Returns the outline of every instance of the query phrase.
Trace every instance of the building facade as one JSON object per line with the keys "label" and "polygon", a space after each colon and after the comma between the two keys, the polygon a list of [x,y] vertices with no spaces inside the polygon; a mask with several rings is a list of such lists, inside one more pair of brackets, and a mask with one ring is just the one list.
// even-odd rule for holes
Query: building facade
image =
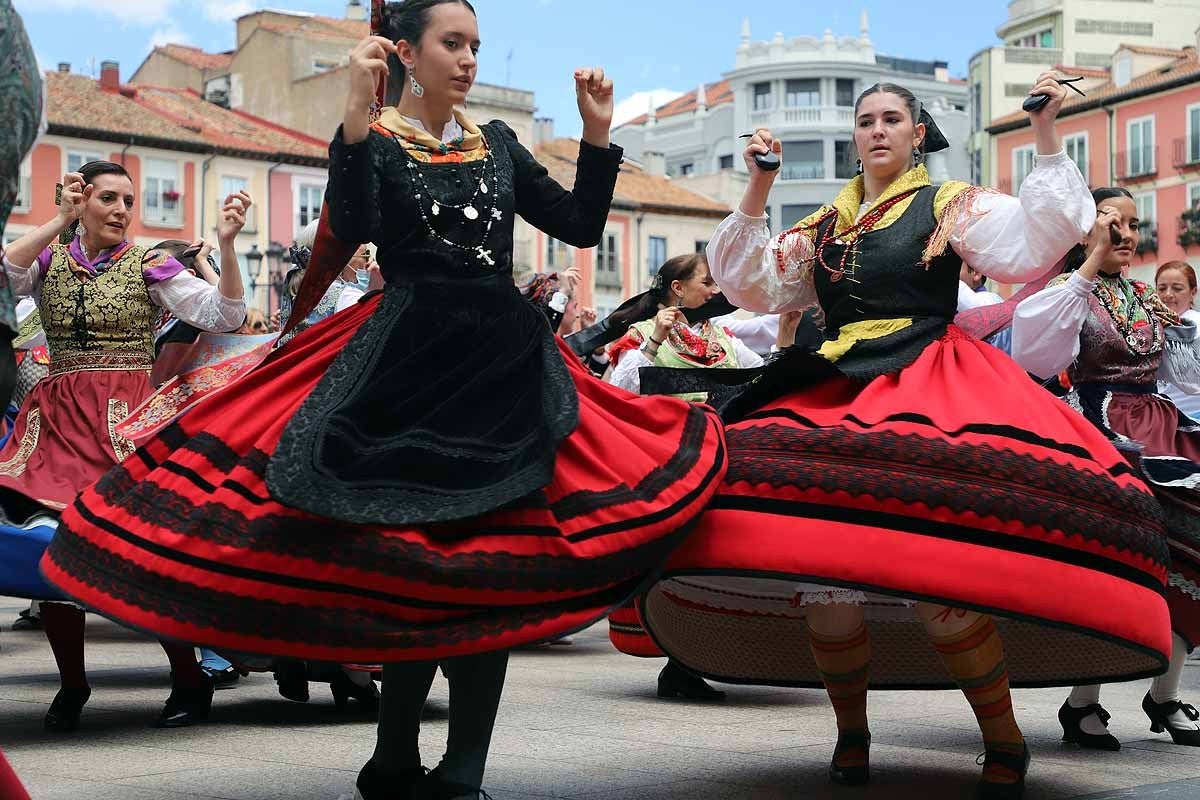
{"label": "building facade", "polygon": [[[1141,243],[1133,264],[1136,275],[1151,280],[1157,264],[1180,259],[1200,268],[1200,64],[1195,46],[1178,50],[1124,46],[1112,54],[1113,79],[1091,90],[1086,98],[1072,97],[1064,104],[1058,127],[1066,148],[1092,186],[1123,186],[1133,194],[1139,213]],[[1001,191],[1015,193],[1032,168],[1035,141],[1026,114],[1018,112],[994,121],[988,130],[994,141],[996,182]]]}
{"label": "building facade", "polygon": [[251,294],[251,304],[266,309],[274,304],[269,287],[284,265],[281,260],[296,231],[321,211],[327,172],[326,145],[321,141],[246,114],[207,103],[193,90],[119,84],[119,64],[105,61],[99,81],[64,71],[46,74],[48,132],[21,165],[20,193],[4,235],[9,242],[55,216],[55,187],[65,174],[92,160],[110,160],[126,166],[136,190],[135,212],[127,236],[135,244],[150,246],[166,239],[215,241],[215,229],[223,198],[238,189],[247,191],[255,202],[235,246]]}
{"label": "building facade", "polygon": [[[537,272],[554,272],[575,266],[583,277],[578,299],[583,305],[595,307],[601,317],[608,315],[624,300],[647,289],[661,264],[670,257],[704,250],[717,225],[731,210],[728,205],[682,187],[676,181],[649,173],[639,165],[627,161],[621,165],[605,232],[598,247],[583,249],[571,247],[519,221],[517,225],[527,227],[532,243],[531,250],[515,259],[518,265],[525,261]],[[534,153],[559,183],[568,187],[574,184],[579,143],[571,139],[552,139],[542,143]]]}
{"label": "building facade", "polygon": [[1000,42],[973,55],[969,66],[971,133],[968,148],[974,183],[995,185],[994,153],[987,129],[992,120],[1016,111],[1041,72],[1056,68],[1103,83],[1114,54],[1121,46],[1179,48],[1191,41],[1200,19],[1200,0],[1012,0],[1008,4],[1008,19],[995,30]]}
{"label": "building facade", "polygon": [[858,37],[836,37],[828,30],[821,36],[786,39],[780,34],[770,41],[752,41],[749,21],[744,22],[733,69],[721,80],[701,87],[614,130],[613,139],[652,173],[660,172],[698,191],[705,187],[723,204],[737,204],[745,179],[715,180],[711,177],[727,171],[746,175],[739,135],[765,126],[784,143],[784,163],[771,195],[769,211],[773,227],[788,226],[831,199],[856,170],[852,140],[854,103],[861,91],[878,82],[895,82],[909,89],[923,102],[953,145],[951,150],[930,156],[929,167],[934,179],[966,178],[969,168],[964,145],[968,132],[966,82],[951,80],[944,62],[891,58],[877,53],[870,38],[867,15],[863,13]]}

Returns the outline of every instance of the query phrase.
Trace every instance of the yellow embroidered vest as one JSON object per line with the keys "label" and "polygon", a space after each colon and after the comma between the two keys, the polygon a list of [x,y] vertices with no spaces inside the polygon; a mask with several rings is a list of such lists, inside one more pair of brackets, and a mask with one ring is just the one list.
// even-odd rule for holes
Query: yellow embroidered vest
{"label": "yellow embroidered vest", "polygon": [[142,261],[146,251],[143,247],[130,247],[103,271],[83,281],[73,270],[67,244],[51,244],[51,261],[43,283],[39,309],[51,358],[51,375],[82,370],[107,370],[150,369],[153,363],[154,351],[152,330],[159,313],[151,300],[142,274]]}

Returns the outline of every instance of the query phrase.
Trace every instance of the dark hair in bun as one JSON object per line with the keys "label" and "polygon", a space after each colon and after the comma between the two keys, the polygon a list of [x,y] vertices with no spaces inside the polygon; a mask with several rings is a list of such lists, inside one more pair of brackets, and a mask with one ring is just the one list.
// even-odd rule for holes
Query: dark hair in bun
{"label": "dark hair in bun", "polygon": [[[394,42],[405,40],[414,45],[418,43],[424,34],[429,22],[429,13],[434,7],[451,3],[462,5],[475,14],[475,9],[468,0],[406,0],[402,2],[385,2],[380,12],[380,25],[378,33]],[[386,105],[397,105],[407,85],[407,71],[404,66],[394,54],[389,54],[388,59],[389,72],[387,82]]]}

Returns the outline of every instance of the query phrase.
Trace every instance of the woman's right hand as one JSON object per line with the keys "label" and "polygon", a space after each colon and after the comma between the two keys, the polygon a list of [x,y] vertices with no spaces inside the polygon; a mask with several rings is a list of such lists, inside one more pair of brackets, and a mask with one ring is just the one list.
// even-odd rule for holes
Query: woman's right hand
{"label": "woman's right hand", "polygon": [[72,172],[64,175],[62,181],[63,188],[58,209],[58,215],[64,226],[69,225],[82,217],[84,209],[93,189],[91,185],[85,186],[82,174],[77,172]]}
{"label": "woman's right hand", "polygon": [[389,72],[387,61],[388,55],[397,53],[396,45],[384,36],[368,36],[351,50],[349,58],[350,89],[344,118],[343,135],[349,145],[366,138],[369,124],[368,115],[376,98],[380,79],[385,78]]}
{"label": "woman's right hand", "polygon": [[772,152],[779,156],[782,164],[782,142],[774,138],[769,129],[759,128],[749,140],[743,153],[743,157],[749,171],[752,180],[765,178],[771,184],[779,173],[779,170],[766,171],[759,168],[754,159],[754,155],[763,155]]}
{"label": "woman's right hand", "polygon": [[655,331],[654,339],[660,342],[665,341],[665,338],[675,324],[683,319],[683,313],[678,307],[668,307],[660,310],[655,318]]}
{"label": "woman's right hand", "polygon": [[1090,280],[1094,280],[1114,248],[1109,231],[1113,225],[1119,225],[1121,217],[1119,213],[1114,210],[1105,210],[1098,214],[1093,231],[1096,243],[1079,270],[1081,276]]}

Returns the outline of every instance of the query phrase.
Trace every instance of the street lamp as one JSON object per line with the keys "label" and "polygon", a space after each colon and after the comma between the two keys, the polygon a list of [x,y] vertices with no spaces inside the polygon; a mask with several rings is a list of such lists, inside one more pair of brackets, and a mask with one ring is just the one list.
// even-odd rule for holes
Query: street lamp
{"label": "street lamp", "polygon": [[257,291],[258,287],[261,283],[260,278],[261,263],[264,256],[258,249],[257,244],[252,244],[250,250],[245,256],[248,267],[248,277],[251,291],[252,305],[257,305]]}
{"label": "street lamp", "polygon": [[273,313],[272,304],[272,294],[274,295],[277,305],[282,297],[286,275],[286,267],[283,258],[286,251],[281,244],[275,241],[270,241],[266,254],[268,265],[268,275],[269,283],[267,303],[268,317]]}

